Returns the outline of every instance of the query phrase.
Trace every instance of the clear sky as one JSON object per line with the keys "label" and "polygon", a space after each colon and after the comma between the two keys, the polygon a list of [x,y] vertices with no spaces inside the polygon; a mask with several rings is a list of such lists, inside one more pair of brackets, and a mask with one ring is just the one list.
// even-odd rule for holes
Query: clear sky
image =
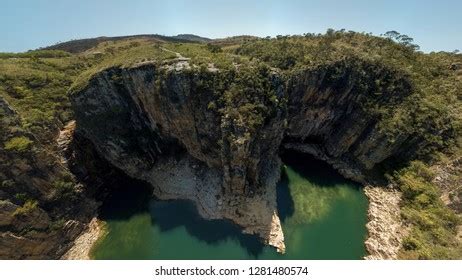
{"label": "clear sky", "polygon": [[274,36],[280,34],[324,33],[329,28],[371,32],[378,35],[390,30],[395,30],[413,37],[423,51],[452,51],[456,49],[462,50],[462,0],[349,0],[326,0],[322,1],[296,0],[263,0],[259,1],[243,0],[162,0],[0,0],[0,51],[18,52],[45,46],[61,41],[90,37],[141,34],[151,34],[174,35],[182,33],[190,33],[212,38],[218,38],[236,35]]}

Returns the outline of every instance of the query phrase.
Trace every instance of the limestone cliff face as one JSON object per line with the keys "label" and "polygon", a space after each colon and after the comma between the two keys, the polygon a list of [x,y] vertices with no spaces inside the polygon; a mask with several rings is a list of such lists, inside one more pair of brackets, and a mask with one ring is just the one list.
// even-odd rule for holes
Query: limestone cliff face
{"label": "limestone cliff face", "polygon": [[[120,169],[137,178],[143,178],[143,173],[153,168],[157,161],[161,158],[179,153],[183,150],[209,167],[221,169],[223,178],[223,189],[232,193],[243,194],[260,184],[260,174],[266,172],[266,164],[277,160],[277,151],[283,135],[283,121],[285,117],[285,110],[278,110],[264,120],[264,124],[251,135],[249,130],[241,124],[242,120],[234,119],[227,114],[219,113],[217,109],[212,109],[210,104],[218,103],[218,96],[228,89],[232,81],[222,87],[216,86],[222,76],[216,72],[202,73],[186,69],[179,70],[157,67],[152,64],[126,69],[110,69],[102,72],[92,79],[86,89],[72,96],[77,122],[77,131],[93,142],[102,155]],[[281,81],[274,78],[273,84],[279,95],[284,94],[281,90]],[[203,83],[212,83],[207,88]]]}
{"label": "limestone cliff face", "polygon": [[[185,149],[188,154],[211,167],[222,170],[224,189],[239,194],[247,193],[262,185],[261,175],[266,172],[266,163],[279,161],[277,154],[282,142],[283,146],[309,153],[328,161],[347,176],[362,182],[365,173],[390,157],[409,153],[409,144],[414,140],[411,135],[399,134],[392,141],[379,126],[383,113],[378,108],[392,110],[412,91],[412,86],[405,77],[379,65],[356,60],[338,62],[309,69],[295,71],[285,82],[276,72],[269,78],[278,99],[288,98],[288,106],[282,105],[265,108],[270,112],[256,129],[250,129],[244,116],[232,116],[222,108],[220,113],[209,105],[219,103],[219,99],[231,86],[232,81],[221,87],[217,85],[222,77],[218,71],[200,72],[188,68],[160,67],[150,64],[124,69],[114,68],[101,72],[92,79],[86,89],[72,96],[80,133],[93,142],[98,150],[113,164],[134,177],[141,178],[144,171],[152,169],[158,159]],[[245,102],[236,101],[231,107],[247,106]]]}

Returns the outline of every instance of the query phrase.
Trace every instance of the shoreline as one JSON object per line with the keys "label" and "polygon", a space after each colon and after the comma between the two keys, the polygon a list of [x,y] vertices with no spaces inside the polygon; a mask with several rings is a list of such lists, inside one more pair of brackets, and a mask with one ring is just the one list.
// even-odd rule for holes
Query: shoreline
{"label": "shoreline", "polygon": [[397,259],[402,243],[402,239],[406,235],[407,231],[401,220],[399,204],[401,200],[401,193],[390,186],[386,187],[368,186],[364,186],[364,192],[369,200],[368,215],[368,221],[366,225],[368,236],[364,243],[368,254],[363,258],[366,260],[392,260]]}
{"label": "shoreline", "polygon": [[[366,186],[364,192],[369,201],[367,223],[366,225],[368,236],[364,243],[366,247],[367,255],[363,258],[366,260],[388,260],[397,259],[398,252],[401,247],[401,242],[406,233],[406,230],[400,218],[399,203],[401,199],[401,195],[398,191],[391,188],[388,189],[380,187]],[[66,260],[91,260],[90,256],[91,250],[104,233],[104,222],[95,217],[88,224],[87,229],[82,232],[75,240],[73,246],[59,259]]]}
{"label": "shoreline", "polygon": [[104,222],[100,220],[95,217],[90,222],[88,225],[88,228],[79,235],[72,246],[61,258],[63,260],[90,260],[90,254],[91,250],[96,243],[104,233]]}

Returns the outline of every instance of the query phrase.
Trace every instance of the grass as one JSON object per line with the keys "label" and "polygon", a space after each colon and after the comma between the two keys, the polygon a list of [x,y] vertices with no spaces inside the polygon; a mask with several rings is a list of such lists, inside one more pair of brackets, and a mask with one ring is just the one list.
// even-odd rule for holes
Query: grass
{"label": "grass", "polygon": [[0,53],[0,59],[7,59],[28,58],[34,58],[32,59],[41,58],[57,58],[68,57],[72,55],[68,52],[56,50],[33,50],[35,51],[30,51],[22,53]]}
{"label": "grass", "polygon": [[72,119],[72,113],[69,100],[67,96],[67,90],[75,77],[86,67],[86,60],[75,57],[49,58],[36,58],[32,59],[28,58],[6,59],[0,59],[0,96],[4,98],[21,116],[21,124],[23,128],[32,132],[43,142],[52,139],[60,124]]}

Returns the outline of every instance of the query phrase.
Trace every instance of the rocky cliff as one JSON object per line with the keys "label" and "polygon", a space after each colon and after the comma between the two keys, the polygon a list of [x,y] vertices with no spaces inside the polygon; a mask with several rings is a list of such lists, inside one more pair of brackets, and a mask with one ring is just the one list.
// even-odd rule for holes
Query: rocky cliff
{"label": "rocky cliff", "polygon": [[[231,70],[195,67],[184,61],[165,65],[146,63],[126,68],[110,68],[95,75],[84,89],[72,93],[71,99],[76,112],[77,132],[92,142],[101,156],[133,178],[145,180],[153,186],[154,194],[164,199],[183,198],[194,200],[202,216],[211,219],[223,218],[232,220],[243,227],[244,232],[259,234],[266,242],[284,251],[283,236],[276,210],[275,185],[279,178],[280,162],[278,152],[281,147],[310,153],[330,163],[347,177],[364,183],[376,165],[393,156],[401,155],[410,135],[398,135],[392,143],[379,126],[381,118],[392,110],[412,90],[408,79],[397,72],[380,65],[356,59],[339,61],[318,67],[298,70],[284,75],[266,67],[238,66]],[[389,107],[386,111],[373,109]]]}
{"label": "rocky cliff", "polygon": [[86,226],[90,218],[95,215],[96,205],[94,201],[87,199],[83,192],[82,185],[77,183],[75,179],[57,155],[49,151],[36,139],[34,135],[21,127],[19,116],[6,101],[0,98],[0,142],[5,143],[5,148],[0,150],[0,235],[0,259],[18,258],[35,259],[50,259],[57,258],[69,248],[72,242]]}
{"label": "rocky cliff", "polygon": [[[153,64],[147,64],[127,69],[114,68],[102,72],[93,78],[84,90],[73,94],[71,98],[75,108],[78,132],[92,142],[103,157],[115,166],[132,177],[144,180],[152,184],[156,195],[165,198],[182,198],[195,200],[201,213],[207,218],[228,218],[245,227],[246,232],[260,234],[267,242],[270,236],[276,237],[268,242],[284,250],[282,232],[276,213],[275,185],[279,177],[280,162],[277,153],[284,131],[285,110],[280,106],[270,107],[268,111],[256,113],[260,109],[251,107],[253,103],[264,104],[270,102],[268,91],[256,92],[248,99],[241,94],[253,93],[242,91],[241,87],[253,91],[262,85],[254,85],[255,81],[245,81],[245,72],[222,73],[217,71],[192,69],[187,64],[159,67]],[[270,69],[249,70],[249,75],[255,75],[275,97],[283,99],[282,82]],[[254,115],[259,121],[244,117],[235,110],[244,107],[250,111],[240,112]]]}
{"label": "rocky cliff", "polygon": [[405,132],[400,132],[392,138],[380,124],[383,119],[391,116],[405,97],[411,94],[413,90],[409,79],[405,74],[378,64],[352,58],[347,58],[335,62],[295,72],[288,82],[287,90],[289,95],[288,122],[284,147],[294,149],[311,154],[330,163],[344,176],[362,183],[371,178],[370,173],[376,165],[391,157],[411,157],[416,147],[410,148],[410,143],[415,143],[412,135]]}

